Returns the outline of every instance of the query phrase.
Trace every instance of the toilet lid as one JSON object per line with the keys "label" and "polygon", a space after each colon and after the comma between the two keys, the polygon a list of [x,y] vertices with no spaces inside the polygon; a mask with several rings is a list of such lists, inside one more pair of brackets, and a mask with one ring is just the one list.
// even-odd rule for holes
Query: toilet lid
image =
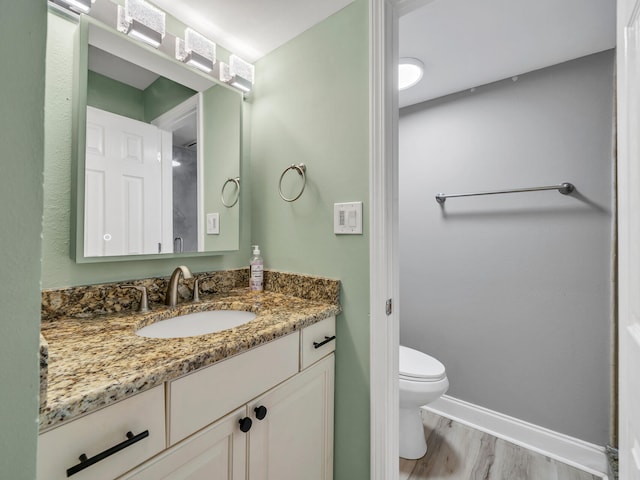
{"label": "toilet lid", "polygon": [[416,381],[434,381],[439,380],[445,377],[445,367],[440,361],[424,353],[404,346],[399,346],[399,372],[401,377]]}

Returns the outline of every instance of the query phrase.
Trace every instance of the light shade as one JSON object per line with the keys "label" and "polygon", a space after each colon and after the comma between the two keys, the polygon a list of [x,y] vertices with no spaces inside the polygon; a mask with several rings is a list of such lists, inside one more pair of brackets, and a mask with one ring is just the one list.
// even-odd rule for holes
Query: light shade
{"label": "light shade", "polygon": [[185,39],[176,38],[176,50],[175,54],[177,59],[183,62],[200,69],[207,73],[211,72],[216,61],[216,44],[188,27],[185,31]]}
{"label": "light shade", "polygon": [[87,14],[90,11],[92,4],[95,0],[50,0],[54,3],[74,12]]}
{"label": "light shade", "polygon": [[230,75],[240,77],[246,80],[253,86],[254,81],[255,67],[251,64],[243,60],[239,57],[233,54],[229,58]]}
{"label": "light shade", "polygon": [[417,84],[422,78],[424,69],[424,65],[420,60],[413,58],[401,58],[399,62],[398,73],[398,89],[403,90],[411,87]]}
{"label": "light shade", "polygon": [[165,35],[165,13],[153,6],[142,0],[125,0],[125,4],[124,8],[118,4],[117,30],[122,32],[146,43],[158,49]]}
{"label": "light shade", "polygon": [[255,71],[253,65],[232,54],[230,57],[230,61],[229,66],[223,62],[220,62],[220,80],[246,93],[250,92],[254,83],[254,75]]}

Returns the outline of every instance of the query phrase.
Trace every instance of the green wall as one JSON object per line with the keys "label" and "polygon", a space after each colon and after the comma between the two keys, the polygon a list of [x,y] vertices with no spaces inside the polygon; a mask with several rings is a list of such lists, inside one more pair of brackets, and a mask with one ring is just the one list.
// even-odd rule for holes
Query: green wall
{"label": "green wall", "polygon": [[[252,153],[250,165],[252,176],[252,242],[260,244],[266,268],[328,276],[342,280],[341,300],[345,311],[337,320],[335,431],[335,480],[363,480],[369,478],[369,235],[336,236],[333,232],[333,203],[363,200],[365,220],[368,216],[368,5],[366,0],[357,1],[260,60],[256,66],[256,83],[252,98]],[[285,167],[302,162],[307,166],[307,186],[300,200],[288,204],[279,198],[277,187],[279,178]],[[297,175],[290,172],[292,184]],[[362,231],[369,232],[366,221]]]}
{"label": "green wall", "polygon": [[197,92],[164,77],[159,77],[144,90],[141,90],[92,71],[88,71],[87,84],[87,104],[94,107],[133,119],[149,123],[197,93]]}
{"label": "green wall", "polygon": [[[73,73],[73,37],[78,26],[50,14],[49,27],[52,48],[48,50],[47,89],[56,95],[47,95],[44,232],[42,275],[43,289],[169,274],[181,262],[195,271],[215,270],[247,266],[251,243],[260,243],[267,268],[328,276],[342,280],[341,300],[344,310],[337,322],[335,425],[335,480],[369,479],[369,241],[367,222],[362,236],[337,236],[333,234],[333,204],[337,202],[364,201],[364,218],[368,218],[368,6],[367,0],[357,0],[349,6],[262,59],[256,65],[256,86],[243,107],[242,181],[240,251],[221,256],[145,261],[108,262],[96,264],[76,264],[69,256],[71,184],[71,81]],[[308,182],[304,193],[294,204],[280,200],[277,189],[279,175],[289,164],[301,162],[307,165]]]}
{"label": "green wall", "polygon": [[[204,92],[202,101],[203,107],[201,113],[203,122],[204,134],[200,142],[207,160],[203,174],[204,185],[208,186],[204,198],[204,212],[208,213],[219,212],[220,235],[205,235],[204,251],[227,251],[238,247],[238,233],[233,227],[239,223],[239,212],[237,205],[230,208],[225,207],[222,203],[221,193],[224,182],[229,178],[235,178],[239,176],[237,159],[241,153],[236,142],[229,140],[243,137],[241,129],[242,114],[237,91],[231,89],[221,85],[217,85]],[[232,203],[234,198],[235,184],[231,183],[224,188],[226,204]],[[241,186],[247,186],[246,179],[241,177]],[[249,213],[244,214],[250,217]]]}
{"label": "green wall", "polygon": [[145,115],[144,92],[141,90],[92,71],[88,71],[87,86],[87,105],[132,119],[140,121],[145,121]]}
{"label": "green wall", "polygon": [[[50,13],[48,17],[48,39],[46,80],[47,88],[45,126],[47,133],[44,190],[43,246],[42,251],[42,288],[46,289],[157,276],[167,276],[178,264],[186,264],[193,272],[218,270],[247,266],[250,255],[250,214],[243,213],[240,228],[240,250],[229,254],[214,256],[202,256],[177,259],[147,260],[78,264],[70,257],[72,142],[71,136],[73,112],[72,103],[73,55],[78,25],[70,21]],[[250,188],[242,191],[240,203],[241,212],[248,212]],[[243,152],[249,152],[250,148],[243,144]],[[216,185],[209,187],[218,192],[220,187]],[[243,159],[241,163],[241,171],[247,161]],[[250,177],[242,171],[243,178]]]}
{"label": "green wall", "polygon": [[159,77],[145,89],[143,95],[145,118],[145,122],[150,122],[190,98],[197,93],[197,92],[164,77]]}
{"label": "green wall", "polygon": [[38,352],[40,317],[40,293],[39,289],[41,240],[43,145],[44,139],[43,122],[46,22],[46,1],[28,1],[24,2],[3,2],[0,20],[0,58],[4,59],[0,78],[0,154],[2,169],[0,180],[0,223],[3,232],[0,236],[0,264],[3,272],[0,293],[1,316],[0,322],[0,477],[13,480],[34,479],[36,475],[36,450],[39,382],[39,367]]}

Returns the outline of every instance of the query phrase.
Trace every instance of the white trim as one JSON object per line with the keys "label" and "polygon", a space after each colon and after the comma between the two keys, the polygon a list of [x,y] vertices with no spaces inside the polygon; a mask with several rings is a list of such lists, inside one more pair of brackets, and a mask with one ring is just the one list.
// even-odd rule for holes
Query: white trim
{"label": "white trim", "polygon": [[423,408],[429,411],[456,421],[546,456],[583,470],[593,475],[599,476],[606,480],[608,476],[608,464],[604,448],[564,434],[547,429],[543,427],[445,395],[443,397]]}
{"label": "white trim", "polygon": [[391,0],[369,0],[370,122],[369,134],[370,156],[369,174],[370,200],[370,420],[370,456],[371,480],[396,480],[399,476],[399,452],[398,359],[399,333],[397,306],[389,317],[385,312],[385,301],[390,298],[398,304],[397,219],[397,125],[398,121],[396,60],[397,54],[397,19]]}
{"label": "white trim", "polygon": [[191,114],[198,109],[199,103],[197,95],[194,95],[152,120],[150,123],[157,126],[161,129],[165,130],[169,130],[173,128],[174,124]]}
{"label": "white trim", "polygon": [[196,111],[197,119],[197,142],[196,146],[197,164],[197,220],[197,232],[198,252],[202,252],[206,250],[205,243],[205,186],[204,182],[205,172],[205,143],[208,141],[204,132],[204,96],[202,92],[197,93],[197,107]]}
{"label": "white trim", "polygon": [[640,78],[640,49],[637,44],[640,39],[640,0],[617,0],[617,59],[616,63],[617,83],[617,138],[618,248],[618,421],[619,478],[626,480],[640,478],[640,466],[636,465],[634,451],[640,435],[640,416],[637,410],[640,399],[640,389],[637,382],[637,365],[640,358],[640,352],[635,335],[640,309],[638,262],[640,255],[640,224],[637,219],[640,206],[640,178],[637,161],[640,145],[637,131],[640,120],[638,79]]}

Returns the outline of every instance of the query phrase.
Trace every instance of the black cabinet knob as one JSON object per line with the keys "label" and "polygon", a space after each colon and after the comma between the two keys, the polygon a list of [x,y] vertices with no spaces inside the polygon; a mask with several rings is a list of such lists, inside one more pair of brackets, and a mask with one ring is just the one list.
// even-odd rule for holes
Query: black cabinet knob
{"label": "black cabinet knob", "polygon": [[267,413],[267,409],[265,406],[261,405],[261,406],[254,408],[255,415],[258,420],[262,420],[266,417]]}
{"label": "black cabinet knob", "polygon": [[241,431],[246,433],[247,432],[251,429],[252,424],[252,420],[248,417],[243,418],[239,420],[240,429]]}

